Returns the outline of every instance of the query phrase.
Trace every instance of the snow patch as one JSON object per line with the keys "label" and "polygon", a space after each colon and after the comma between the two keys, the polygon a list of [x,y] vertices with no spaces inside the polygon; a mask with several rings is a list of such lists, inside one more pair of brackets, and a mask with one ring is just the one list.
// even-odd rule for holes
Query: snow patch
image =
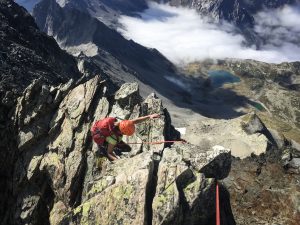
{"label": "snow patch", "polygon": [[174,128],[179,132],[180,132],[181,135],[185,135],[186,133],[186,127],[181,127],[183,128]]}

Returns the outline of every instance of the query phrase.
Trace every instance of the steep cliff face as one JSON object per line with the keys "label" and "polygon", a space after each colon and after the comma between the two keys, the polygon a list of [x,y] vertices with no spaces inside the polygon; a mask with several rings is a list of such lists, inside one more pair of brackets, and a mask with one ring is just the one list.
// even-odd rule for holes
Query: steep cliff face
{"label": "steep cliff face", "polygon": [[[297,180],[300,171],[299,156],[300,146],[280,136],[276,132],[269,130],[255,114],[248,116],[241,125],[248,134],[264,134],[269,142],[267,152],[260,156],[253,156],[245,159],[231,158],[230,150],[221,147],[202,144],[198,146],[186,143],[180,143],[169,146],[163,144],[151,145],[141,142],[178,139],[178,134],[171,125],[170,116],[160,100],[154,94],[142,101],[137,83],[125,83],[115,94],[110,96],[105,83],[98,76],[75,86],[72,81],[63,85],[52,87],[45,85],[38,80],[26,89],[23,96],[19,98],[14,117],[17,131],[18,159],[14,167],[13,180],[14,191],[10,214],[10,219],[5,223],[32,224],[158,224],[214,224],[215,216],[215,193],[216,179],[221,180],[221,216],[222,224],[245,224],[262,223],[297,224],[299,217],[299,187]],[[131,145],[132,149],[128,152],[117,151],[121,158],[111,164],[91,140],[89,129],[94,121],[109,116],[116,116],[127,120],[151,113],[160,113],[162,118],[139,124],[135,135],[123,140],[129,143],[141,143]]]}
{"label": "steep cliff face", "polygon": [[[230,150],[218,147],[211,149],[204,149],[188,144],[178,144],[168,148],[164,144],[152,145],[144,144],[132,145],[132,151],[120,153],[121,158],[112,164],[107,158],[99,155],[99,150],[96,145],[92,143],[89,131],[93,121],[109,116],[115,116],[126,119],[133,118],[152,113],[162,114],[161,118],[138,125],[136,134],[124,141],[128,142],[157,141],[178,138],[178,134],[171,125],[170,116],[160,100],[155,95],[151,95],[141,103],[137,83],[125,84],[112,96],[108,96],[105,84],[98,76],[86,82],[75,86],[72,82],[55,87],[50,87],[37,80],[25,90],[23,97],[19,98],[15,116],[15,121],[17,130],[18,159],[14,168],[13,181],[14,191],[13,196],[15,200],[12,209],[12,222],[20,224],[68,224],[72,223],[77,224],[89,223],[96,224],[168,224],[176,222],[176,224],[211,224],[214,217],[214,200],[215,178],[222,179],[227,176],[230,170],[231,161]],[[224,218],[232,218],[231,214],[224,210]]]}
{"label": "steep cliff face", "polygon": [[53,38],[49,37],[39,30],[29,13],[12,1],[1,0],[0,5],[0,14],[1,18],[0,27],[1,31],[0,36],[0,44],[1,52],[0,56],[1,70],[1,99],[5,98],[4,92],[10,91],[10,95],[18,95],[18,91],[22,91],[35,79],[42,77],[43,80],[48,83],[56,83],[65,82],[71,78],[76,79],[80,77],[76,62],[73,57],[61,50]]}
{"label": "steep cliff face", "polygon": [[[104,23],[108,26],[115,29],[118,25],[118,18],[121,14],[126,15],[137,15],[137,13],[142,11],[148,7],[146,0],[135,0],[134,2],[130,0],[67,0],[57,0],[56,2],[62,7],[74,8],[88,14]],[[17,3],[25,7],[28,11],[32,12],[35,5],[39,3],[42,0],[16,0]]]}
{"label": "steep cliff face", "polygon": [[[190,96],[185,88],[169,80],[170,77],[177,81],[183,79],[178,73],[174,65],[155,49],[149,49],[138,44],[131,40],[127,40],[117,32],[96,19],[92,17],[88,14],[71,7],[66,6],[62,8],[53,0],[44,0],[35,7],[33,14],[40,28],[50,35],[53,35],[62,48],[74,54],[82,52],[86,55],[91,57],[94,62],[106,72],[117,79],[129,82],[136,81],[143,85],[148,85],[160,94],[168,98],[176,99],[182,99],[182,96]],[[110,72],[115,68],[118,63],[120,66],[118,71]],[[189,82],[194,85],[197,82]]]}
{"label": "steep cliff face", "polygon": [[13,127],[11,120],[16,102],[16,98],[21,95],[25,88],[35,79],[40,78],[44,83],[53,84],[57,84],[61,82],[66,82],[71,78],[79,80],[80,76],[75,59],[60,49],[54,39],[49,37],[38,30],[33,18],[22,8],[17,5],[14,1],[2,0],[0,2],[0,100],[0,137],[1,141],[0,143],[1,151],[0,155],[1,197],[1,204],[0,209],[1,221],[5,221],[5,213],[9,207],[8,201],[11,201],[13,163],[17,157],[15,141],[15,137],[16,133]]}
{"label": "steep cliff face", "polygon": [[[17,78],[16,83],[3,76],[3,96],[1,106],[1,149],[1,189],[0,220],[2,224],[148,224],[182,225],[214,224],[215,216],[215,192],[216,180],[225,179],[220,185],[221,217],[222,224],[235,224],[235,220],[240,224],[299,224],[299,191],[300,146],[295,142],[279,135],[270,129],[255,115],[250,115],[241,126],[249,134],[263,134],[268,140],[268,151],[264,155],[247,158],[243,160],[232,158],[230,150],[223,147],[203,143],[198,146],[186,143],[149,145],[143,142],[179,139],[179,133],[171,126],[171,117],[159,98],[153,94],[144,99],[140,96],[138,84],[134,83],[124,84],[120,89],[111,82],[94,61],[86,60],[86,56],[79,55],[79,66],[82,70],[84,78],[77,80],[80,76],[73,59],[53,45],[54,41],[38,31],[27,13],[11,1],[0,1],[1,30],[0,34],[7,45],[1,45],[1,69],[7,75],[9,71]],[[135,135],[129,138],[125,138],[125,142],[134,143],[130,152],[117,151],[121,158],[112,163],[103,156],[92,141],[89,130],[93,122],[107,116],[116,116],[127,120],[151,113],[160,113],[161,118],[140,124]],[[289,90],[298,91],[298,63],[279,65],[275,79],[278,85]],[[229,65],[236,71],[242,70],[240,76],[250,77],[253,66],[250,62],[245,63],[226,61],[223,66]],[[212,121],[196,130],[196,138],[212,129]],[[32,52],[24,58],[15,54],[17,47]],[[272,79],[268,70],[256,67],[265,80]],[[250,86],[264,88],[258,80],[252,80]],[[102,75],[93,77],[85,68]],[[217,142],[218,133],[214,133],[214,138],[206,137]],[[281,73],[286,66],[290,69],[290,73]],[[98,59],[105,56],[113,58],[102,52]],[[23,20],[31,26],[22,26]],[[233,213],[231,212],[230,195]],[[36,47],[31,40],[37,43]],[[105,83],[102,78],[108,79]]]}

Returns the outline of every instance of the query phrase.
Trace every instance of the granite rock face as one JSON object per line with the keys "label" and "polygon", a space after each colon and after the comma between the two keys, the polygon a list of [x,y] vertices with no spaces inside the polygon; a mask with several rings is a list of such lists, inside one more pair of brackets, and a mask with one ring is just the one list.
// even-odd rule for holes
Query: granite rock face
{"label": "granite rock face", "polygon": [[[54,39],[41,32],[38,28],[30,14],[23,8],[17,5],[14,1],[8,0],[1,0],[0,3],[0,140],[0,177],[1,175],[0,187],[1,191],[0,196],[1,200],[0,209],[1,220],[5,224],[8,219],[6,212],[14,200],[11,197],[13,188],[13,165],[19,156],[17,149],[19,144],[21,148],[33,144],[36,138],[45,135],[44,125],[42,119],[34,122],[38,126],[32,133],[24,129],[18,140],[16,140],[18,135],[14,127],[13,120],[17,98],[21,96],[23,92],[28,85],[32,85],[33,80],[38,79],[40,83],[56,85],[68,82],[71,78],[75,82],[82,77],[77,68],[77,64],[75,59],[59,48]],[[52,102],[53,92],[46,87],[42,88],[38,85],[35,85],[36,90],[31,92],[34,95],[41,95],[35,100],[40,102],[31,102],[32,112],[28,113],[20,125],[25,126],[32,122],[32,117],[41,117],[41,112],[48,109],[39,108],[43,102]],[[40,196],[36,195],[36,197],[31,199],[26,200],[28,205],[34,205],[39,202]],[[31,99],[31,96],[27,95],[22,99],[25,101]],[[59,93],[56,100],[61,96]],[[50,104],[46,106],[51,108]]]}
{"label": "granite rock face", "polygon": [[[206,145],[197,146],[187,143],[178,143],[171,145],[162,144],[152,145],[143,142],[152,142],[177,139],[178,135],[171,126],[170,116],[160,100],[153,94],[143,100],[139,94],[139,86],[135,83],[127,83],[122,86],[112,96],[100,76],[76,84],[72,81],[55,87],[46,85],[37,80],[25,90],[23,96],[19,98],[14,118],[18,135],[16,139],[19,157],[14,167],[13,182],[14,187],[12,209],[8,214],[6,224],[116,224],[188,224],[211,224],[215,217],[215,190],[217,180],[225,179],[219,182],[221,199],[221,218],[224,224],[246,224],[263,222],[268,224],[271,217],[280,224],[297,224],[299,191],[296,177],[299,173],[299,152],[297,143],[287,140],[282,140],[271,132],[258,116],[253,114],[241,125],[249,135],[259,133],[266,136],[269,142],[268,150],[264,155],[251,157],[241,160],[231,157],[230,150],[218,145],[214,146]],[[130,143],[137,142],[130,152],[118,152],[121,158],[112,163],[100,153],[96,145],[92,142],[89,130],[93,122],[108,116],[115,116],[125,119],[135,118],[151,113],[160,113],[160,119],[149,120],[137,126],[137,131],[134,136],[123,140]],[[289,202],[289,209],[283,206],[283,202]],[[252,211],[249,217],[249,206]]]}
{"label": "granite rock face", "polygon": [[[215,215],[215,191],[216,179],[221,179],[227,176],[230,170],[231,160],[230,151],[225,150],[221,154],[220,149],[214,149],[208,152],[198,147],[187,144],[176,144],[175,146],[165,149],[163,156],[158,168],[157,179],[157,187],[153,202],[153,224],[210,224],[212,219]],[[231,214],[225,214],[224,217],[231,218]],[[218,167],[214,161],[222,162]],[[214,169],[214,173],[209,169]],[[225,167],[226,163],[229,167]]]}
{"label": "granite rock face", "polygon": [[[214,193],[216,179],[222,179],[227,176],[230,170],[231,160],[230,151],[217,146],[208,151],[186,143],[182,143],[167,147],[163,144],[151,145],[143,142],[164,141],[167,136],[169,140],[179,137],[172,127],[167,110],[163,107],[162,102],[155,95],[151,95],[143,101],[138,92],[138,85],[134,83],[125,83],[113,96],[109,95],[104,82],[97,75],[96,77],[76,85],[72,81],[56,87],[45,85],[38,79],[24,91],[24,95],[18,99],[15,117],[15,126],[18,132],[17,141],[18,152],[19,156],[14,168],[13,181],[15,202],[12,207],[10,223],[27,224],[136,224],[168,224],[173,221],[178,221],[177,224],[209,223],[210,218],[214,217]],[[157,119],[149,120],[137,126],[137,131],[134,136],[123,140],[129,142],[136,141],[140,143],[136,146],[132,145],[132,151],[120,153],[121,158],[112,163],[105,157],[99,155],[99,150],[92,141],[89,130],[93,122],[108,116],[117,116],[124,119],[136,118],[151,113],[160,113],[161,117]],[[204,208],[203,202],[210,206]]]}

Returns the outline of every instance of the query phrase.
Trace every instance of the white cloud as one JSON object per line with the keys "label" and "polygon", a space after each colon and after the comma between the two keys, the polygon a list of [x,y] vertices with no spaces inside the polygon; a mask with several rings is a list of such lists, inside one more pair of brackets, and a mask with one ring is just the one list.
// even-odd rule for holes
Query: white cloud
{"label": "white cloud", "polygon": [[267,43],[270,45],[283,46],[289,43],[300,44],[300,5],[292,7],[288,6],[278,9],[272,10],[268,10],[260,12],[256,15],[256,22],[255,31],[261,36],[267,39]]}
{"label": "white cloud", "polygon": [[[124,25],[123,29],[118,30],[127,38],[132,39],[145,46],[158,49],[163,54],[172,61],[176,63],[184,63],[211,58],[215,59],[230,58],[253,59],[268,62],[296,61],[300,59],[300,48],[296,45],[299,34],[300,24],[300,12],[290,7],[286,7],[280,10],[270,11],[263,12],[257,15],[258,21],[256,31],[262,35],[269,35],[271,31],[279,34],[275,38],[280,39],[284,33],[288,38],[288,42],[270,42],[263,46],[261,50],[257,50],[253,47],[244,47],[242,42],[246,41],[242,35],[236,34],[235,27],[227,23],[223,22],[221,26],[219,25],[208,23],[206,19],[198,15],[195,10],[183,8],[177,8],[166,5],[156,4],[150,4],[150,8],[141,14],[141,18],[136,18],[125,16],[120,17],[120,22]],[[271,28],[277,26],[277,30]],[[293,35],[287,33],[291,31]]]}

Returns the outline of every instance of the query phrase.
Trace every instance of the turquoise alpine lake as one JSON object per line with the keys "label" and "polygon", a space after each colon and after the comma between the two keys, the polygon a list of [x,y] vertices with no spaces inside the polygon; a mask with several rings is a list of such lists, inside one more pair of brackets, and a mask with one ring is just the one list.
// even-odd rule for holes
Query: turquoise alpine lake
{"label": "turquoise alpine lake", "polygon": [[261,111],[266,111],[266,110],[263,105],[257,102],[252,103],[254,104],[250,104],[258,110]]}
{"label": "turquoise alpine lake", "polygon": [[212,87],[217,88],[221,87],[226,83],[233,83],[240,82],[240,78],[234,75],[227,71],[221,70],[212,70],[208,71],[209,78],[211,82]]}

